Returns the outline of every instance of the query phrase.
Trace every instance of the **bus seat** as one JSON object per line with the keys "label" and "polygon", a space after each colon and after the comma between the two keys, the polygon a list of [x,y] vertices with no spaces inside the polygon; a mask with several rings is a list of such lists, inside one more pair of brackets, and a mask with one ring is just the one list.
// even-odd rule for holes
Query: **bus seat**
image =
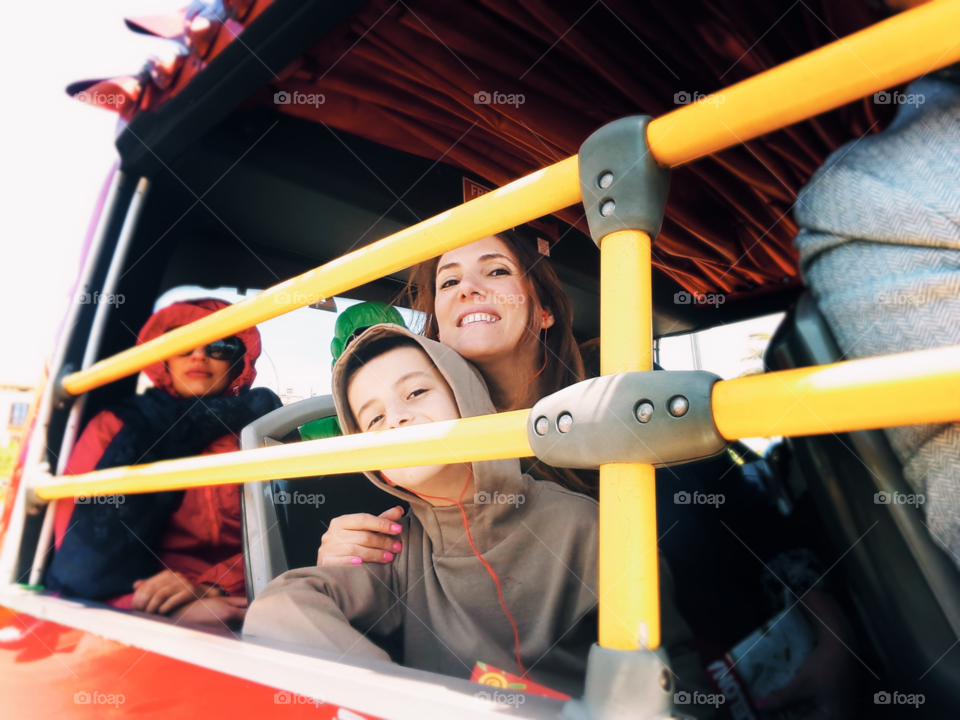
{"label": "bus seat", "polygon": [[[246,483],[242,492],[244,561],[246,570],[248,600],[252,602],[255,596],[274,578],[289,569],[315,565],[321,536],[333,519],[345,514],[365,512],[376,515],[396,505],[406,506],[403,502],[374,486],[363,474],[354,473],[292,479],[283,479]],[[241,446],[243,450],[282,444],[284,438],[305,423],[335,414],[332,396],[318,396],[282,407],[260,418],[243,429],[241,436]]]}
{"label": "bus seat", "polygon": [[[866,632],[893,686],[881,688],[890,691],[924,693],[927,706],[955,709],[960,706],[960,631],[960,573],[941,544],[926,529],[922,506],[903,504],[882,504],[878,493],[912,493],[883,430],[872,431],[789,438],[839,561],[838,567]],[[842,359],[837,344],[812,295],[808,291],[800,297],[772,338],[763,360],[769,370],[781,370],[833,363]]]}

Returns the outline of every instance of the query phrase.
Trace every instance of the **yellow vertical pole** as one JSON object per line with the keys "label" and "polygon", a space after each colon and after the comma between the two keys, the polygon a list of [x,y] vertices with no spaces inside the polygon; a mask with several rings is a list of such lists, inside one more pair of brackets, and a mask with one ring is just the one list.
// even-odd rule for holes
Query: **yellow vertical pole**
{"label": "yellow vertical pole", "polygon": [[[619,650],[656,649],[660,644],[659,588],[654,466],[647,464],[614,463],[600,465],[599,556],[599,643],[602,647]],[[651,242],[648,233],[626,229],[612,233],[601,239],[601,374],[652,370]]]}

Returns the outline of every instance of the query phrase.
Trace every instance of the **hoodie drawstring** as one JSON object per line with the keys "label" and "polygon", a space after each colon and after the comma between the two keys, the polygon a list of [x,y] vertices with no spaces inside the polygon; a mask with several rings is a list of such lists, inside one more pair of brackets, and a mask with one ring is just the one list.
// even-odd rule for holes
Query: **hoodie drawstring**
{"label": "hoodie drawstring", "polygon": [[468,465],[469,473],[458,500],[453,500],[421,494],[407,488],[406,489],[419,497],[428,499],[441,500],[454,503],[459,508],[470,548],[478,559],[483,565],[494,581],[497,591],[499,602],[511,626],[514,635],[516,660],[521,676],[526,676],[526,671],[522,663],[520,652],[520,641],[518,627],[504,600],[501,583],[496,573],[490,564],[484,559],[475,546],[470,529],[466,512],[462,504],[463,497],[473,477],[472,465]]}

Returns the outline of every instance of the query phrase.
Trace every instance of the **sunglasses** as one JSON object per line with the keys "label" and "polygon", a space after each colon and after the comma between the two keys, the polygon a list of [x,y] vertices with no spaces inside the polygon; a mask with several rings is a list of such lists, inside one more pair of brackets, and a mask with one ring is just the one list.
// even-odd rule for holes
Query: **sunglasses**
{"label": "sunglasses", "polygon": [[[243,343],[239,338],[231,336],[223,339],[218,340],[204,346],[204,351],[209,358],[216,360],[234,361],[240,358],[244,355],[246,349]],[[184,357],[190,355],[194,351],[189,351],[180,355]]]}

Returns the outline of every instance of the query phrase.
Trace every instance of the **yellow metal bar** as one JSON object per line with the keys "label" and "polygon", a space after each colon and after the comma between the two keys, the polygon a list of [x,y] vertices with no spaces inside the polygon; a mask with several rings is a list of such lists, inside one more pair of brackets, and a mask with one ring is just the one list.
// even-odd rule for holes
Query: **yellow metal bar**
{"label": "yellow metal bar", "polygon": [[64,378],[63,386],[70,394],[77,395],[139,371],[152,364],[235,333],[272,318],[362,285],[462,246],[544,215],[550,214],[580,201],[578,158],[574,156],[503,187],[262,292],[246,300],[140,346],[129,349]]}
{"label": "yellow metal bar", "polygon": [[[725,439],[781,435],[790,436],[844,432],[923,423],[960,422],[960,345],[746,377],[715,384],[712,399],[715,424]],[[69,497],[76,493],[135,493],[376,469],[533,456],[526,434],[527,409],[508,413],[234,453],[182,459],[43,480],[33,487],[42,499]],[[639,290],[650,283],[649,266],[639,262],[650,251],[646,236],[639,232],[635,245],[627,232],[610,234],[604,241],[601,263],[604,285],[601,309],[601,332],[607,331],[601,350],[602,374],[651,369],[650,353],[636,340],[649,334],[649,294]],[[625,464],[608,464],[601,467],[601,547],[623,548],[627,543],[641,548],[625,566],[631,567],[646,551],[655,556],[655,525],[652,468]],[[601,594],[608,609],[615,610],[621,590],[627,596],[655,576],[650,568],[632,578],[637,587],[629,592],[625,572],[601,560]],[[606,617],[601,609],[601,631],[613,632],[630,614],[620,610]],[[633,272],[640,282],[609,283],[610,277]],[[626,599],[627,607],[646,607]],[[648,641],[656,636],[648,622]],[[616,508],[633,508],[622,514]],[[612,497],[619,503],[603,502]]]}
{"label": "yellow metal bar", "polygon": [[[909,11],[724,90],[722,102],[690,104],[649,123],[648,140],[653,156],[664,166],[677,165],[786,126],[960,60],[960,44],[953,35],[960,24],[960,3],[941,0]],[[463,205],[265,291],[245,301],[140,346],[128,350],[64,378],[64,388],[75,396],[142,370],[146,366],[239,331],[292,310],[348,290],[495,233],[580,202],[578,158],[574,156]]]}
{"label": "yellow metal bar", "polygon": [[527,438],[526,425],[529,409],[486,416],[440,422],[374,433],[367,433],[229,453],[179,459],[138,466],[119,467],[75,476],[49,477],[33,486],[37,496],[45,500],[71,497],[78,493],[95,494],[127,494],[173,490],[283,478],[294,478],[433,464],[450,464],[533,456]]}
{"label": "yellow metal bar", "polygon": [[785,371],[718,382],[714,387],[712,397],[714,420],[722,436],[729,440],[747,437],[794,436],[846,432],[918,424],[960,421],[960,345],[843,362],[830,365]]}
{"label": "yellow metal bar", "polygon": [[[635,650],[642,646],[653,650],[660,645],[659,585],[654,467],[645,464],[605,464],[600,466],[599,555],[599,643],[602,647],[621,650]],[[638,231],[619,231],[606,236],[601,242],[601,371],[603,375],[652,369],[651,243],[648,234]]]}
{"label": "yellow metal bar", "polygon": [[960,61],[958,30],[960,26],[960,1],[939,0],[902,13],[723,90],[703,103],[692,103],[649,123],[647,137],[652,153],[662,166],[675,166],[790,125]]}

